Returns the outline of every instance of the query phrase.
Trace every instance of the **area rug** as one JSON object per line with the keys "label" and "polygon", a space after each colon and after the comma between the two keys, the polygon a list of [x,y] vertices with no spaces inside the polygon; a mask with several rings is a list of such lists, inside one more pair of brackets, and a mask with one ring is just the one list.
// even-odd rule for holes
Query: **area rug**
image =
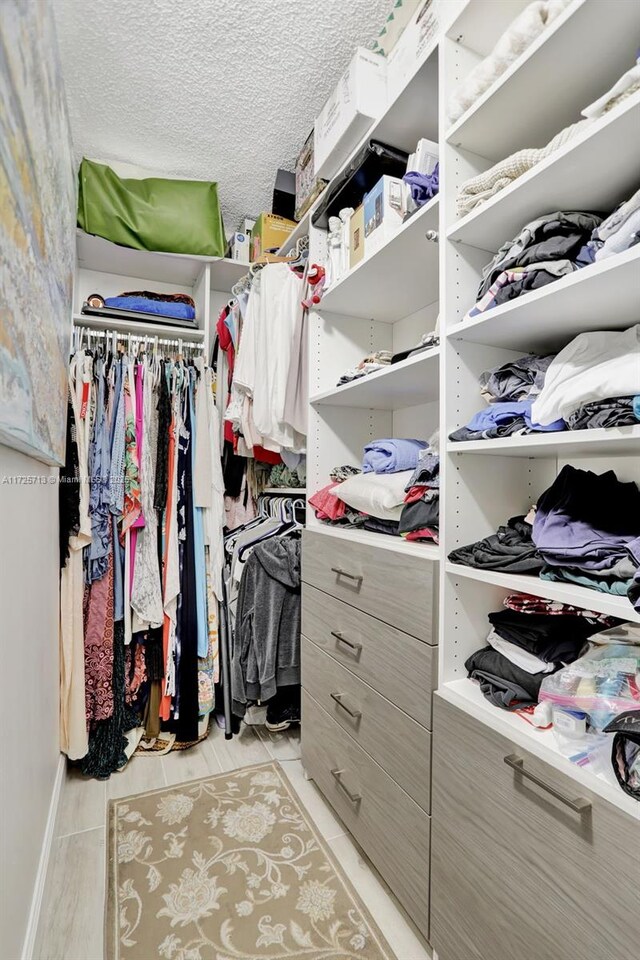
{"label": "area rug", "polygon": [[312,960],[393,960],[395,956],[312,823],[278,763],[266,763],[114,801],[109,804],[109,832],[107,858],[107,902],[105,947],[107,960]]}

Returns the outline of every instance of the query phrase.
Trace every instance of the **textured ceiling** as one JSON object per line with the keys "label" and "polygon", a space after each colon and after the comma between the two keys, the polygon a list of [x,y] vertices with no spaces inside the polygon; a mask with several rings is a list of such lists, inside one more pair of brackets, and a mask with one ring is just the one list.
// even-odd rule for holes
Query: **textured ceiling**
{"label": "textured ceiling", "polygon": [[53,0],[76,156],[127,161],[162,173],[218,181],[226,229],[231,233],[242,216],[270,209],[276,167],[291,168],[318,112],[359,43],[366,44],[378,34],[392,0],[174,0]]}

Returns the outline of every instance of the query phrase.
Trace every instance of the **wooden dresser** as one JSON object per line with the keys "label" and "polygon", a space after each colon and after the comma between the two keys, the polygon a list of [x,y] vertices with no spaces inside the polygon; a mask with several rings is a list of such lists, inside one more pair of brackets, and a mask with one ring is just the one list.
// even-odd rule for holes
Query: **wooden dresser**
{"label": "wooden dresser", "polygon": [[302,567],[302,682],[303,690],[302,755],[304,766],[360,846],[378,869],[424,936],[429,937],[429,888],[431,813],[431,700],[437,677],[437,561],[305,530]]}

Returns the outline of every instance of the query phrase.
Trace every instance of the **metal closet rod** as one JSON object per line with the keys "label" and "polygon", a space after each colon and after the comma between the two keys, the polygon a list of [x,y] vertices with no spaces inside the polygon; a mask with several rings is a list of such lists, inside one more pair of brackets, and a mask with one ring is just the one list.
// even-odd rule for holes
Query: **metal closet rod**
{"label": "metal closet rod", "polygon": [[116,329],[108,330],[97,330],[87,325],[76,325],[73,328],[74,337],[78,334],[93,338],[104,339],[110,339],[122,341],[126,339],[128,344],[134,342],[138,344],[176,346],[181,353],[185,349],[191,350],[193,349],[204,350],[204,342],[180,338],[163,338],[147,334],[137,334]]}

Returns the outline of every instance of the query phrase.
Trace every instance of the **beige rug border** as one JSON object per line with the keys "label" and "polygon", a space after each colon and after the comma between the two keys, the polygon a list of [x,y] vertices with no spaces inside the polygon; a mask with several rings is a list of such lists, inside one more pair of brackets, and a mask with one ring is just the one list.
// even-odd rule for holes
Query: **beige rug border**
{"label": "beige rug border", "polygon": [[[197,783],[252,770],[271,769],[277,773],[283,785],[290,795],[297,803],[305,821],[321,849],[334,869],[336,875],[367,921],[373,934],[377,938],[380,949],[388,954],[388,960],[398,960],[372,914],[358,893],[325,839],[321,835],[313,822],[305,805],[296,789],[289,781],[280,762],[272,760],[233,769],[176,784],[169,785],[109,800],[107,808],[107,847],[105,861],[105,895],[106,905],[104,923],[104,960],[118,960],[119,956],[116,926],[117,916],[115,891],[118,883],[117,866],[117,858],[115,854],[116,820],[115,811],[118,805],[139,797],[146,797],[188,787]],[[109,868],[112,861],[115,881],[113,890],[109,883]]]}

